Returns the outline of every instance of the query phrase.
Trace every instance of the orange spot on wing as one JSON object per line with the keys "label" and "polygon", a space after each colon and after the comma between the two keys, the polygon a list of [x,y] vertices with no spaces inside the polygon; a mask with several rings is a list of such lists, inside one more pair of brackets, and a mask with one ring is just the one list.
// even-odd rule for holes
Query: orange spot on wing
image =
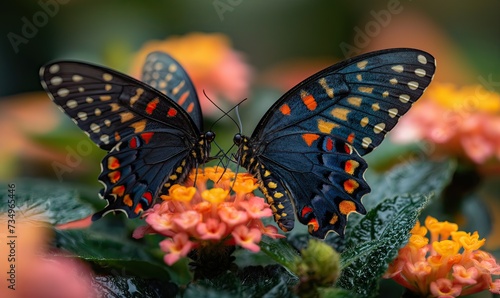
{"label": "orange spot on wing", "polygon": [[309,233],[317,231],[319,228],[319,224],[316,218],[315,218],[311,220],[307,223],[308,227]]}
{"label": "orange spot on wing", "polygon": [[134,133],[138,133],[143,131],[145,129],[146,125],[146,121],[145,119],[131,124],[130,123],[130,127],[134,128]]}
{"label": "orange spot on wing", "polygon": [[129,194],[126,194],[123,198],[123,203],[128,206],[130,207],[133,206],[133,200],[131,199]]}
{"label": "orange spot on wing", "polygon": [[346,172],[351,175],[355,174],[354,173],[354,172],[359,165],[359,162],[358,162],[354,160],[347,160],[344,167],[345,171]]}
{"label": "orange spot on wing", "polygon": [[346,215],[352,212],[356,211],[356,206],[354,202],[346,200],[343,200],[339,205],[339,210],[341,213]]}
{"label": "orange spot on wing", "polygon": [[316,109],[317,105],[315,98],[311,95],[306,95],[308,96],[303,97],[302,100],[304,104],[305,104],[308,109],[312,111]]}
{"label": "orange spot on wing", "polygon": [[330,220],[329,222],[332,226],[333,225],[338,221],[338,215],[334,214]]}
{"label": "orange spot on wing", "polygon": [[284,115],[290,115],[291,111],[291,110],[288,104],[284,104],[279,108],[280,112]]}
{"label": "orange spot on wing", "polygon": [[147,144],[148,144],[154,133],[152,132],[145,132],[147,133],[143,133],[142,132],[141,137],[145,142]]}
{"label": "orange spot on wing", "polygon": [[189,114],[190,113],[193,111],[194,107],[194,103],[192,101],[188,106],[186,110]]}
{"label": "orange spot on wing", "polygon": [[119,141],[121,138],[121,137],[118,132],[115,132],[115,141]]}
{"label": "orange spot on wing", "polygon": [[148,103],[146,109],[146,113],[150,114],[151,115],[156,108],[159,102],[159,98],[156,98],[154,99]]}
{"label": "orange spot on wing", "polygon": [[143,211],[143,208],[141,203],[138,203],[134,210],[134,213],[138,214]]}
{"label": "orange spot on wing", "polygon": [[347,141],[352,144],[354,140],[355,136],[355,135],[356,134],[352,133],[348,135]]}
{"label": "orange spot on wing", "polygon": [[303,134],[302,137],[306,143],[309,147],[311,146],[313,142],[319,138],[319,135],[317,134]]}
{"label": "orange spot on wing", "polygon": [[168,117],[173,117],[177,115],[177,111],[176,109],[171,107],[168,111],[167,114]]}
{"label": "orange spot on wing", "polygon": [[309,213],[313,212],[313,209],[311,207],[307,206],[303,208],[301,214],[302,217],[304,217]]}
{"label": "orange spot on wing", "polygon": [[352,179],[349,179],[345,181],[343,185],[344,187],[344,189],[347,193],[352,194],[359,186],[358,182]]}
{"label": "orange spot on wing", "polygon": [[112,189],[112,193],[117,195],[121,197],[122,196],[123,196],[125,190],[125,186],[121,185],[119,186],[117,186]]}
{"label": "orange spot on wing", "polygon": [[110,178],[111,183],[115,184],[120,178],[121,176],[121,172],[119,171],[113,171],[108,174],[109,180]]}
{"label": "orange spot on wing", "polygon": [[112,156],[111,155],[108,159],[108,169],[113,170],[115,170],[119,168],[120,167],[120,163],[118,159],[116,157]]}
{"label": "orange spot on wing", "polygon": [[191,91],[186,91],[179,97],[179,101],[178,99],[177,103],[182,106],[188,97],[190,92]]}

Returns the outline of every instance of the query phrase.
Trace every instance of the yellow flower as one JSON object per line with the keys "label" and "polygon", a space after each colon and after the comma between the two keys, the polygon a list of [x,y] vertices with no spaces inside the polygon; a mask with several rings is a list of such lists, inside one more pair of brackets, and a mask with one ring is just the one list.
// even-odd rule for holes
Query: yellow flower
{"label": "yellow flower", "polygon": [[229,193],[229,190],[225,190],[221,188],[211,188],[213,189],[206,190],[201,193],[202,198],[207,201],[213,204],[217,205],[225,201]]}

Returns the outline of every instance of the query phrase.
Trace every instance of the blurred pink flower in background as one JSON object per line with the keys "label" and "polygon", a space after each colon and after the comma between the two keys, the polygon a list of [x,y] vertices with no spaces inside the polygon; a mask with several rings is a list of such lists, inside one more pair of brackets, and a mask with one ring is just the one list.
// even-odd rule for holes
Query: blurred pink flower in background
{"label": "blurred pink flower in background", "polygon": [[131,75],[139,79],[141,75],[141,70],[147,55],[154,51],[162,51],[168,53],[181,64],[188,74],[197,90],[203,113],[209,115],[214,113],[217,109],[208,101],[203,93],[204,90],[208,97],[218,104],[223,103],[222,99],[234,104],[238,103],[248,95],[250,82],[252,74],[251,68],[245,63],[242,54],[232,49],[230,41],[228,37],[222,34],[214,33],[210,34],[200,33],[193,33],[183,36],[173,36],[164,40],[147,42],[138,52],[132,64]]}
{"label": "blurred pink flower in background", "polygon": [[492,158],[500,159],[500,94],[486,90],[482,85],[473,85],[460,87],[450,84],[445,84],[434,82],[424,94],[422,98],[400,122],[391,135],[394,142],[405,143],[419,141],[427,141],[435,144],[438,151],[447,155],[465,157],[480,165]]}

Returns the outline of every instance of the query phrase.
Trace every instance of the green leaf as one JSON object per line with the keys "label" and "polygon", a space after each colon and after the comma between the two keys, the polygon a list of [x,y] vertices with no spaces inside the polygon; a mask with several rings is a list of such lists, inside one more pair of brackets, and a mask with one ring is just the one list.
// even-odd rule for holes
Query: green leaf
{"label": "green leaf", "polygon": [[132,276],[111,275],[101,276],[94,277],[93,287],[99,292],[100,297],[113,297],[136,298],[151,298],[174,297],[178,292],[178,287],[175,283],[160,281],[161,280],[141,278]]}
{"label": "green leaf", "polygon": [[296,249],[291,246],[285,239],[273,239],[268,237],[264,237],[259,244],[263,252],[275,261],[289,269],[293,266],[296,258],[300,256]]}
{"label": "green leaf", "polygon": [[368,211],[385,199],[397,195],[418,193],[423,194],[434,193],[437,197],[449,183],[456,168],[456,164],[449,160],[439,162],[426,160],[415,160],[401,165],[388,172],[377,175],[372,172],[367,173],[367,180],[372,189],[371,193],[363,198],[363,203]]}
{"label": "green leaf", "polygon": [[258,266],[249,266],[235,273],[227,273],[222,275],[217,278],[209,280],[200,280],[195,283],[190,284],[187,288],[183,298],[217,297],[295,297],[289,287],[297,283],[297,278],[291,274],[282,267],[277,265],[271,265],[266,267]]}
{"label": "green leaf", "polygon": [[[32,179],[21,179],[7,183],[3,183],[0,187],[2,202],[7,202],[9,198],[9,194],[8,189],[14,189],[16,210],[16,215],[17,219],[25,218],[27,220],[32,220],[37,219],[48,222],[53,225],[62,224],[87,217],[92,214],[93,210],[79,201],[77,192],[75,190],[65,187],[60,183],[46,180]],[[8,205],[3,203],[0,207],[0,213],[6,212]],[[8,188],[8,184],[14,184],[15,188]]]}
{"label": "green leaf", "polygon": [[407,243],[410,231],[416,223],[417,218],[421,211],[429,202],[430,196],[418,195],[404,195],[385,200],[369,212],[350,233],[347,237],[346,249],[341,255],[341,265],[343,269],[336,286],[353,291],[364,297],[371,297],[377,293],[379,277],[387,270],[389,264],[397,255],[399,249]]}
{"label": "green leaf", "polygon": [[97,272],[101,268],[116,270],[144,278],[154,278],[162,280],[169,280],[170,276],[166,265],[158,262],[147,252],[147,248],[139,244],[126,239],[122,239],[101,233],[92,232],[85,230],[56,230],[55,245],[71,253],[80,258],[93,263]]}

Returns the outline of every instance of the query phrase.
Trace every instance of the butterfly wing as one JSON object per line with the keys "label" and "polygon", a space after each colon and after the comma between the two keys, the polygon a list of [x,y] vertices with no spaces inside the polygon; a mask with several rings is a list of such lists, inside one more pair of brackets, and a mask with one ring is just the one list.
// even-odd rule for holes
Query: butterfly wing
{"label": "butterfly wing", "polygon": [[180,64],[167,53],[156,51],[149,54],[146,58],[142,73],[142,81],[163,93],[169,98],[173,100],[187,111],[197,126],[199,130],[202,130],[202,115],[200,103],[194,86],[189,76]]}
{"label": "butterfly wing", "polygon": [[[261,188],[273,208],[278,223],[285,231],[293,228],[294,212],[302,223],[309,225],[311,235],[324,238],[330,230],[343,235],[348,214],[353,211],[365,213],[360,198],[371,190],[362,177],[367,164],[360,156],[368,153],[381,143],[386,133],[394,127],[399,119],[422,94],[431,81],[435,68],[435,60],[429,53],[412,49],[391,49],[365,54],[329,67],[308,78],[290,90],[275,103],[264,116],[244,148],[240,147],[240,163],[260,178]],[[344,147],[352,147],[353,149],[340,150]]]}
{"label": "butterfly wing", "polygon": [[[115,210],[124,212],[130,217],[136,217],[140,212],[150,207],[159,190],[167,180],[181,181],[193,166],[204,161],[203,153],[207,152],[208,143],[200,143],[200,131],[184,109],[160,92],[143,83],[121,73],[102,67],[85,63],[70,61],[60,61],[51,63],[43,67],[40,72],[42,85],[56,104],[101,148],[109,152],[102,161],[102,172],[99,178],[104,187],[100,195],[108,201],[108,207],[94,215],[93,219],[98,219],[107,212]],[[197,159],[190,155],[191,150],[200,151]]]}

